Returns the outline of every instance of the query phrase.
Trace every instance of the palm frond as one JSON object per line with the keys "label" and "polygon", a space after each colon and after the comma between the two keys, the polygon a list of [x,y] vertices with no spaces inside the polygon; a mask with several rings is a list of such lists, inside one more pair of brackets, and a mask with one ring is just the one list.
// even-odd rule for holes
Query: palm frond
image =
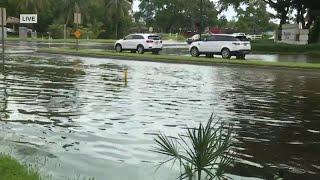
{"label": "palm frond", "polygon": [[230,150],[232,142],[232,134],[231,127],[221,123],[221,118],[216,122],[213,121],[218,118],[212,114],[205,126],[201,122],[197,128],[188,128],[185,135],[179,135],[178,138],[170,138],[163,134],[159,134],[155,140],[157,147],[154,151],[155,152],[172,157],[160,165],[162,165],[173,160],[173,164],[177,162],[184,168],[184,172],[180,172],[180,176],[177,178],[184,179],[194,177],[197,172],[200,177],[203,171],[208,179],[223,178],[227,169],[234,160],[233,155]]}

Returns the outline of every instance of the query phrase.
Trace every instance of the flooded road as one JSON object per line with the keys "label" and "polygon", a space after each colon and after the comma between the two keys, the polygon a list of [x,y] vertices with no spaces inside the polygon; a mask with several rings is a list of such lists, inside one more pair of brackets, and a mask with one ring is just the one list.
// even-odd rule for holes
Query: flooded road
{"label": "flooded road", "polygon": [[[205,122],[213,112],[224,120],[234,124],[235,149],[238,154],[236,163],[228,172],[235,179],[271,179],[280,171],[286,179],[320,179],[320,73],[294,71],[202,66],[145,62],[124,61],[105,59],[36,55],[9,55],[5,73],[0,74],[0,136],[1,142],[0,151],[11,154],[22,161],[37,165],[42,173],[56,179],[80,179],[94,177],[99,180],[117,180],[148,179],[167,180],[176,179],[178,171],[166,166],[155,172],[157,163],[166,158],[149,151],[154,147],[153,139],[157,133],[162,132],[172,136],[185,133],[185,128],[197,125],[200,121]],[[123,68],[128,68],[129,75],[128,84],[124,82]]]}
{"label": "flooded road", "polygon": [[[247,55],[246,58],[248,60],[257,60],[273,62],[288,62],[309,63],[320,63],[320,56],[314,56],[303,54],[265,54],[253,53]],[[33,42],[26,42],[20,41],[22,42],[7,42],[7,52],[12,53],[21,53],[19,52],[26,53],[33,52],[40,48],[59,48],[63,47],[68,48],[76,48],[75,43],[55,43]],[[181,45],[164,44],[164,48],[159,54],[172,55],[191,56],[190,55],[187,45]],[[104,51],[111,50],[115,50],[112,43],[107,44],[105,43],[98,43],[82,42],[79,46],[80,49],[86,49]],[[214,56],[221,58],[221,56],[216,55]],[[236,57],[231,57],[234,59]]]}

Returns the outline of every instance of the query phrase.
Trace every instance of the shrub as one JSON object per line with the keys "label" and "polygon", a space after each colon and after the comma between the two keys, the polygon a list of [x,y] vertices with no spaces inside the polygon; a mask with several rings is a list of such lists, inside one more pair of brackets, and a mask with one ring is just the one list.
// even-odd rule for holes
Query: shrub
{"label": "shrub", "polygon": [[201,122],[198,128],[194,128],[188,129],[186,135],[179,135],[179,138],[171,138],[163,134],[158,135],[155,140],[157,147],[154,152],[169,156],[169,159],[160,164],[160,166],[168,162],[173,161],[173,164],[179,163],[180,167],[184,169],[184,172],[181,172],[179,178],[184,179],[191,179],[197,176],[199,180],[203,177],[210,179],[218,178],[217,179],[225,178],[226,170],[233,161],[231,150],[232,139],[230,126],[226,129],[225,123],[218,126],[218,123],[212,125],[214,118],[212,114],[205,127]]}
{"label": "shrub", "polygon": [[312,29],[310,30],[309,39],[309,43],[318,43],[320,40],[320,17],[318,17],[314,23],[314,25]]}

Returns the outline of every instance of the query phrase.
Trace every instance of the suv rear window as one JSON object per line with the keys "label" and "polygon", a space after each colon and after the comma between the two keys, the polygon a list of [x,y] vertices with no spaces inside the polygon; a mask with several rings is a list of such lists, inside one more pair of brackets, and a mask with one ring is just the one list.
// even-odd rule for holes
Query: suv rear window
{"label": "suv rear window", "polygon": [[153,36],[148,36],[148,39],[155,40],[160,40],[160,37],[155,35],[151,35]]}
{"label": "suv rear window", "polygon": [[241,41],[250,41],[245,37],[247,36],[237,36],[235,37]]}
{"label": "suv rear window", "polygon": [[140,35],[133,35],[133,39],[144,39],[144,37]]}

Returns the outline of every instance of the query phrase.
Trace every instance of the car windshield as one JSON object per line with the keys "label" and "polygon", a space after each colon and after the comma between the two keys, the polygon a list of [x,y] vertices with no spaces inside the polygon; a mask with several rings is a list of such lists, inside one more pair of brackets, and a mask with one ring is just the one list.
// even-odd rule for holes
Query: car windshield
{"label": "car windshield", "polygon": [[160,37],[156,35],[150,35],[152,36],[148,36],[148,39],[156,40],[160,40]]}
{"label": "car windshield", "polygon": [[236,36],[237,39],[241,41],[250,41],[245,37],[247,36]]}

